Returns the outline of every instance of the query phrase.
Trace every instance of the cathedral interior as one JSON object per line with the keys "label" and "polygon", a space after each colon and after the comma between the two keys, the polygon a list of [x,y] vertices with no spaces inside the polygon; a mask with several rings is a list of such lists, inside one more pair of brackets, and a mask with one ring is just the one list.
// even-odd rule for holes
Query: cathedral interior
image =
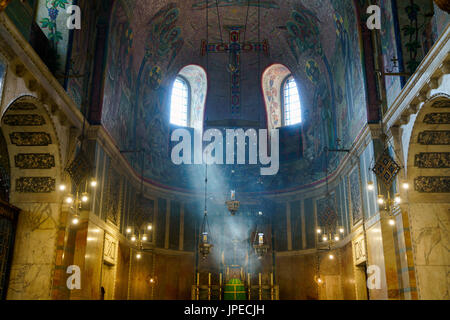
{"label": "cathedral interior", "polygon": [[450,1],[443,0],[13,0],[0,0],[0,299],[21,300],[450,300]]}

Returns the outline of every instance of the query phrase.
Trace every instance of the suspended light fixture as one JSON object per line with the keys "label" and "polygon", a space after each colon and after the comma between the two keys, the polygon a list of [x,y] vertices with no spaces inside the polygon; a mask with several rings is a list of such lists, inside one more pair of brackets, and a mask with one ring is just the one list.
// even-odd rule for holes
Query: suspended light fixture
{"label": "suspended light fixture", "polygon": [[[262,259],[267,252],[269,248],[269,245],[267,244],[265,235],[263,231],[262,230],[258,230],[258,223],[256,226],[255,235],[253,243],[253,247],[255,251],[255,253],[258,259]],[[262,215],[259,215],[260,219],[262,219]],[[262,223],[259,224],[262,225]]]}
{"label": "suspended light fixture", "polygon": [[[125,230],[127,238],[131,243],[131,245],[137,248],[136,258],[139,260],[143,253],[147,251],[152,251],[151,243],[153,238],[152,236],[151,229],[152,223],[145,219],[146,214],[145,210],[148,210],[142,205],[145,201],[144,192],[144,187],[143,185],[144,181],[145,149],[140,149],[138,150],[124,150],[120,153],[140,153],[141,157],[141,172],[140,191],[135,201],[135,211],[134,218],[131,224],[127,226],[126,230]],[[95,185],[97,183],[92,183]]]}
{"label": "suspended light fixture", "polygon": [[205,184],[204,207],[204,215],[203,220],[200,231],[199,251],[202,256],[203,260],[204,258],[204,261],[210,252],[213,246],[211,243],[210,234],[210,230],[208,221],[207,216],[207,181],[208,183],[207,174],[207,165],[206,163],[205,172]]}
{"label": "suspended light fixture", "polygon": [[[323,251],[328,252],[330,260],[334,260],[334,255],[331,254],[332,247],[338,242],[342,240],[345,235],[345,227],[338,225],[338,218],[335,207],[332,202],[333,202],[331,195],[329,191],[329,184],[328,177],[329,173],[328,168],[328,154],[329,150],[326,147],[326,167],[325,176],[326,186],[325,207],[318,220],[319,225],[317,226],[315,231],[316,233],[317,251]],[[335,149],[330,151],[336,151]]]}
{"label": "suspended light fixture", "polygon": [[231,190],[230,195],[231,193],[231,200],[227,201],[226,202],[227,207],[231,215],[234,216],[238,210],[240,206],[240,202],[236,200],[236,195],[235,190]]}

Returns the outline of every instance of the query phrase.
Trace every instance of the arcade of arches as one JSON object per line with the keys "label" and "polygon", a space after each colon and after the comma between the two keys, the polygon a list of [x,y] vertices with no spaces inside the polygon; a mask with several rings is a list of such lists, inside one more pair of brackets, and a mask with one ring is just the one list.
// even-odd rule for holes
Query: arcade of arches
{"label": "arcade of arches", "polygon": [[[81,10],[81,29],[67,29],[65,7],[74,1],[0,0],[0,299],[67,300],[237,299],[286,300],[385,300],[450,299],[449,256],[450,199],[450,16],[436,1],[361,0],[159,1],[147,0],[75,1]],[[248,155],[243,164],[176,164],[171,160],[172,132],[182,127],[196,139],[210,128],[225,138],[229,129],[277,130],[279,138],[279,170],[273,175],[260,175],[262,164],[250,164]],[[365,9],[374,2],[381,7],[381,30],[368,30]],[[245,144],[251,151],[253,142],[249,136]],[[239,202],[237,212],[230,209]]]}

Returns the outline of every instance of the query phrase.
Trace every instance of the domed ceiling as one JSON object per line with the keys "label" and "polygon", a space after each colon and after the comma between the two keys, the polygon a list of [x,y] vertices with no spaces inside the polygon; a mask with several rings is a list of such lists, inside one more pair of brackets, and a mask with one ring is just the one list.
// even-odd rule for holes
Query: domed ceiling
{"label": "domed ceiling", "polygon": [[[170,158],[170,142],[169,107],[171,86],[178,72],[187,65],[197,64],[207,71],[208,85],[204,121],[205,128],[226,120],[256,128],[267,128],[267,114],[261,90],[261,77],[265,69],[274,63],[286,65],[297,81],[301,98],[302,112],[301,142],[302,156],[281,163],[279,173],[273,176],[260,176],[260,165],[212,166],[210,180],[213,189],[235,188],[241,192],[277,192],[305,187],[323,179],[325,167],[325,146],[335,147],[338,140],[342,146],[350,147],[364,126],[366,119],[366,103],[357,19],[353,1],[345,0],[249,0],[220,0],[214,1],[196,0],[174,1],[116,0],[111,15],[105,81],[102,123],[121,149],[126,150],[143,148],[145,152],[144,177],[150,182],[164,187],[191,191],[203,187],[204,168],[199,165],[174,165]],[[240,75],[241,87],[239,108],[232,108],[229,54],[210,52],[207,59],[203,51],[208,32],[208,43],[229,43],[231,27],[240,28],[240,42],[265,42],[259,61],[256,50],[241,51]],[[127,154],[135,170],[140,173],[139,155]],[[340,163],[338,156],[334,154],[330,162],[333,169]],[[258,12],[261,20],[260,34],[258,38]],[[280,154],[283,150],[285,141],[280,141]],[[206,28],[206,10],[210,27]]]}

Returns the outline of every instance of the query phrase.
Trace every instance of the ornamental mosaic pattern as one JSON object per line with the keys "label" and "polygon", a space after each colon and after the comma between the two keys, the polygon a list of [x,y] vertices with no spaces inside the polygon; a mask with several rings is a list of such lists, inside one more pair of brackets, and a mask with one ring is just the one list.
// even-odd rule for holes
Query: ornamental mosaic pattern
{"label": "ornamental mosaic pattern", "polygon": [[45,125],[46,123],[45,119],[41,115],[33,114],[21,114],[19,115],[6,115],[4,118],[4,124],[12,126],[38,126]]}
{"label": "ornamental mosaic pattern", "polygon": [[418,139],[418,143],[424,145],[450,145],[450,131],[425,131],[420,133]]}
{"label": "ornamental mosaic pattern", "polygon": [[450,168],[450,152],[431,152],[429,153],[420,153],[415,155],[415,166],[421,168]]}
{"label": "ornamental mosaic pattern", "polygon": [[55,167],[55,159],[53,155],[46,153],[30,153],[26,154],[19,154],[15,155],[15,166],[22,169],[50,169]]}
{"label": "ornamental mosaic pattern", "polygon": [[49,193],[55,191],[55,179],[50,177],[22,177],[16,180],[16,191],[22,193]]}
{"label": "ornamental mosaic pattern", "polygon": [[419,176],[414,181],[414,186],[416,191],[422,193],[450,193],[450,176]]}
{"label": "ornamental mosaic pattern", "polygon": [[119,205],[121,185],[121,177],[113,168],[111,163],[108,171],[107,190],[106,187],[104,191],[105,193],[105,197],[103,201],[103,209],[107,219],[113,223],[118,226],[119,225],[120,209]]}
{"label": "ornamental mosaic pattern", "polygon": [[362,219],[362,210],[361,195],[359,175],[358,169],[355,169],[349,176],[349,184],[352,208],[352,212],[353,224],[355,224]]}
{"label": "ornamental mosaic pattern", "polygon": [[79,185],[83,179],[87,177],[91,172],[92,168],[88,160],[85,155],[81,152],[80,151],[71,163],[66,170],[69,174],[76,185]]}
{"label": "ornamental mosaic pattern", "polygon": [[320,226],[330,227],[336,225],[337,218],[337,214],[335,202],[335,194],[333,194],[329,196],[329,197],[317,200],[316,204],[317,208],[317,219]]}
{"label": "ornamental mosaic pattern", "polygon": [[450,113],[429,113],[431,114],[427,114],[424,119],[424,123],[429,124],[450,124]]}
{"label": "ornamental mosaic pattern", "polygon": [[38,108],[32,103],[28,102],[15,102],[10,108],[10,110],[14,111],[35,110]]}
{"label": "ornamental mosaic pattern", "polygon": [[400,169],[400,167],[388,153],[384,152],[380,157],[372,170],[376,175],[386,186],[390,186],[398,173]]}
{"label": "ornamental mosaic pattern", "polygon": [[433,103],[432,107],[435,108],[450,108],[450,100],[440,100],[442,101],[438,101],[434,103]]}
{"label": "ornamental mosaic pattern", "polygon": [[47,146],[52,143],[51,137],[48,133],[42,132],[14,132],[10,134],[11,143],[18,146]]}

